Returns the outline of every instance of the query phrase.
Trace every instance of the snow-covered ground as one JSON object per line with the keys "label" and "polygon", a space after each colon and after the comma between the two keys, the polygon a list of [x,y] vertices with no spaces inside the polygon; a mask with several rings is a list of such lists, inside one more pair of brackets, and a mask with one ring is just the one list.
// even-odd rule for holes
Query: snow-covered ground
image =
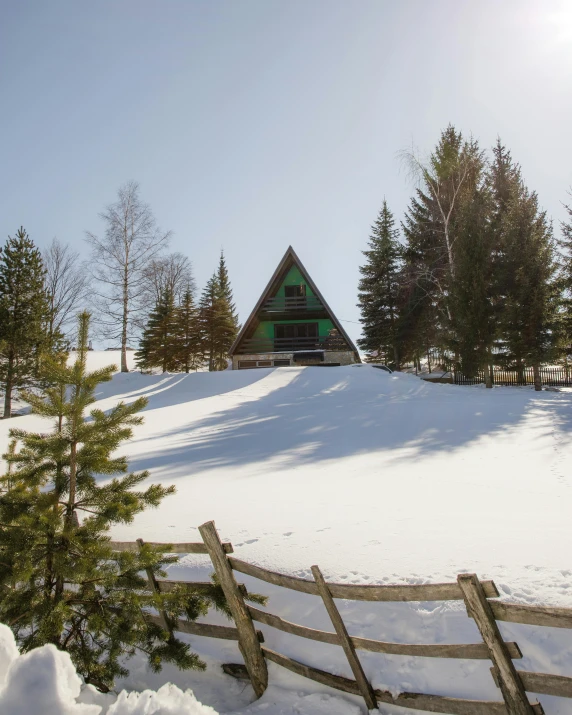
{"label": "snow-covered ground", "polygon": [[[233,542],[237,557],[268,568],[311,579],[310,565],[319,564],[327,579],[347,583],[418,583],[454,580],[457,573],[470,571],[494,580],[504,599],[520,602],[572,606],[572,568],[570,548],[572,529],[572,391],[534,393],[533,389],[468,387],[426,383],[412,375],[387,373],[366,365],[335,368],[287,368],[184,375],[119,375],[99,389],[100,407],[146,395],[145,421],[125,448],[133,469],[150,469],[154,480],[177,485],[177,494],[165,500],[159,509],[140,515],[131,526],[118,528],[113,536],[121,540],[199,541],[199,524],[214,518],[222,537]],[[359,712],[361,701],[292,675],[270,664],[271,689],[254,704],[250,687],[221,674],[220,662],[242,662],[235,643],[192,637],[193,648],[211,665],[206,673],[181,673],[169,667],[160,675],[149,674],[142,660],[132,662],[130,677],[121,686],[141,690],[171,681],[183,689],[190,687],[201,702],[225,713],[280,715]],[[460,603],[382,603],[338,602],[350,634],[397,642],[480,642],[479,633]],[[486,662],[359,654],[373,686],[462,697],[501,699]],[[572,631],[501,623],[502,634],[519,644],[524,655],[517,668],[572,676]],[[240,575],[250,590],[270,595],[268,609],[288,620],[326,630],[333,630],[319,598],[291,592]],[[306,663],[352,677],[340,648],[301,639],[262,626],[268,646]],[[172,578],[204,581],[210,571],[208,557],[186,556],[170,572]],[[572,713],[572,700],[538,696],[549,715]],[[18,428],[46,429],[39,417],[17,417]],[[92,352],[89,365],[118,362],[117,355]],[[17,421],[0,421],[0,446],[6,447],[8,428]],[[384,712],[407,712],[385,706]],[[205,620],[223,622],[210,614]]]}

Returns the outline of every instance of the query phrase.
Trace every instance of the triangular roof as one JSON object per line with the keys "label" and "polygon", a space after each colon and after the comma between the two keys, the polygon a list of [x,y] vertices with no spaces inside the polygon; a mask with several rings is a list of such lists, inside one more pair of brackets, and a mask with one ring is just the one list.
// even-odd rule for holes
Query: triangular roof
{"label": "triangular roof", "polygon": [[294,250],[292,246],[289,246],[265,288],[251,313],[241,329],[230,349],[229,354],[233,355],[235,351],[250,328],[263,304],[271,295],[273,289],[285,273],[295,264],[305,278],[310,288],[323,304],[324,308],[335,327],[346,342],[350,350],[354,352],[358,362],[361,362],[358,351],[354,344],[333,312],[303,264]]}

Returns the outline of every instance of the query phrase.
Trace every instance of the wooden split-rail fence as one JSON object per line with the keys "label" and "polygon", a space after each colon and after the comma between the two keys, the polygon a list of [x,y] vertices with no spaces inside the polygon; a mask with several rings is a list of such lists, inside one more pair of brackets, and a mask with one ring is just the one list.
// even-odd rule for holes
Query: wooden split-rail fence
{"label": "wooden split-rail fence", "polygon": [[[235,623],[235,627],[178,620],[175,630],[192,635],[237,641],[245,664],[225,664],[222,669],[233,677],[250,680],[257,698],[263,694],[268,684],[267,660],[301,676],[350,694],[362,697],[368,710],[387,704],[436,713],[456,715],[541,715],[544,711],[540,703],[531,703],[526,692],[572,698],[572,677],[517,670],[512,662],[523,657],[517,643],[504,641],[496,621],[572,629],[572,608],[565,608],[515,604],[494,600],[500,595],[493,581],[481,581],[475,574],[459,574],[456,582],[416,585],[357,585],[326,582],[318,566],[312,566],[312,580],[285,575],[250,564],[234,557],[232,544],[221,542],[213,521],[199,527],[203,543],[149,544],[153,546],[167,546],[170,553],[209,554]],[[471,644],[399,644],[352,636],[348,633],[334,599],[365,601],[412,602],[461,600],[478,627],[483,642]],[[489,659],[492,663],[491,674],[503,700],[491,701],[462,699],[431,694],[404,692],[394,697],[387,691],[373,688],[366,676],[357,654],[359,650],[396,655],[462,659]],[[296,624],[246,603],[247,592],[244,585],[237,583],[234,571],[284,588],[321,597],[332,624],[333,631],[323,631]],[[255,628],[255,622],[313,641],[341,646],[354,675],[353,679],[335,675],[298,661],[265,647],[263,633]],[[158,580],[150,570],[147,575],[150,590],[165,592],[182,584],[195,593],[210,587],[210,583]],[[140,539],[136,542],[111,542],[115,551],[136,550],[144,544]],[[164,615],[148,615],[149,619],[168,629]]]}

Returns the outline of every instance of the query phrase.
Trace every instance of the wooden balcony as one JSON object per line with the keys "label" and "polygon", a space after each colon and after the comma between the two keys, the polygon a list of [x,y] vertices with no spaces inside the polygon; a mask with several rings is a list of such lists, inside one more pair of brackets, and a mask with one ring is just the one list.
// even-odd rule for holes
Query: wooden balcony
{"label": "wooden balcony", "polygon": [[243,340],[238,354],[259,354],[304,351],[318,350],[331,351],[346,351],[350,349],[344,340],[339,336],[326,336],[324,337],[316,337],[276,338],[272,339],[256,338],[247,339]]}
{"label": "wooden balcony", "polygon": [[314,314],[322,314],[324,311],[323,303],[315,296],[305,296],[301,297],[279,297],[271,298],[265,301],[260,310],[261,317],[267,317],[271,316],[276,319],[279,316],[295,314],[298,317],[310,317]]}

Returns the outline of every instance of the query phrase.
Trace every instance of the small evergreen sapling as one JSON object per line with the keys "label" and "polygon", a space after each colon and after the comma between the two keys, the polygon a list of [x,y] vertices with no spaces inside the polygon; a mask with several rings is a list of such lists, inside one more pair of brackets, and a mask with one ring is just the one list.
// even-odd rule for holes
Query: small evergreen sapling
{"label": "small evergreen sapling", "polygon": [[214,582],[210,593],[198,594],[180,589],[159,595],[148,590],[144,573],[149,570],[159,577],[176,557],[166,555],[166,550],[143,545],[139,552],[112,552],[108,531],[113,524],[130,522],[137,513],[159,504],[164,497],[174,492],[174,487],[152,485],[138,491],[149,472],[129,473],[126,457],[113,456],[122,442],[131,437],[132,427],[141,423],[142,417],[137,414],[147,403],[143,397],[128,405],[121,402],[107,412],[92,407],[87,418],[85,412],[95,402],[94,391],[98,384],[111,380],[114,366],[86,372],[89,313],[79,317],[79,350],[76,362],[68,368],[63,360],[53,360],[45,367],[50,385],[39,394],[28,393],[25,398],[31,404],[33,413],[55,420],[52,431],[38,434],[17,429],[10,430],[20,449],[12,445],[5,457],[9,470],[0,480],[0,621],[10,625],[23,652],[50,642],[69,653],[79,673],[100,690],[108,691],[117,676],[126,676],[125,659],[139,649],[147,654],[151,668],[159,671],[163,662],[172,662],[182,669],[206,667],[182,640],[145,618],[145,609],[151,608],[165,614],[169,631],[176,618],[184,616],[193,620],[206,613],[210,605],[226,610],[220,587]]}

